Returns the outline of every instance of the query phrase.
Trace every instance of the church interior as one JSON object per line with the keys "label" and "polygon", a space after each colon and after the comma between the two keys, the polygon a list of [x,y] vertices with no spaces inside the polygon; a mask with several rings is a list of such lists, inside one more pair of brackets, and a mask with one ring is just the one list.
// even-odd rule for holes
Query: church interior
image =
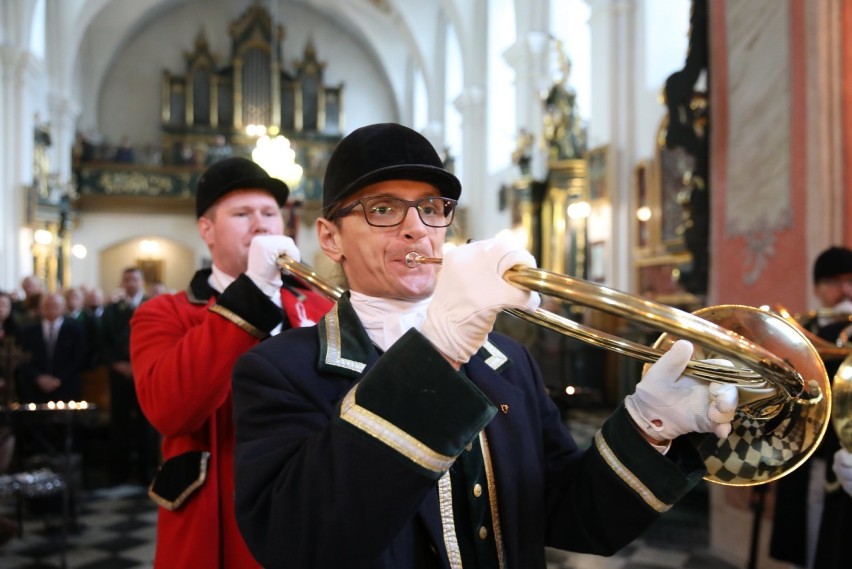
{"label": "church interior", "polygon": [[[47,293],[75,289],[86,297],[100,295],[100,307],[123,301],[125,268],[138,268],[150,295],[184,291],[196,270],[212,263],[193,216],[196,184],[206,167],[227,156],[249,157],[292,189],[283,211],[286,232],[298,244],[302,261],[333,282],[337,274],[317,242],[325,166],[338,141],[362,125],[397,122],[424,134],[464,188],[448,238],[451,246],[507,233],[530,250],[541,269],[566,277],[558,294],[544,297],[543,307],[564,319],[639,346],[622,349],[508,316],[495,327],[525,344],[537,361],[551,396],[578,440],[588,444],[601,420],[632,392],[646,360],[631,353],[663,349],[674,335],[703,334],[692,313],[728,330],[750,331],[744,307],[756,308],[795,328],[818,307],[811,270],[819,253],[832,246],[852,247],[852,3],[841,0],[144,0],[3,0],[0,11],[0,291],[25,301],[24,280],[36,278]],[[2,340],[0,433],[48,425],[57,438],[47,462],[37,466],[14,454],[27,446],[24,436],[6,460],[0,438],[0,519],[17,525],[0,549],[2,567],[152,567],[156,510],[139,475],[117,483],[110,473],[107,380],[97,365],[86,372],[82,401],[49,409],[18,406],[9,379],[27,353]],[[800,452],[789,463],[749,479],[711,472],[689,498],[628,549],[611,558],[548,551],[550,569],[797,567],[770,554],[776,480],[808,458]],[[819,411],[804,411],[810,445],[816,446],[839,410],[827,396]],[[804,355],[778,355],[786,361],[852,354],[849,343],[834,350],[809,340]],[[764,329],[751,341],[770,351],[781,342]],[[96,547],[105,531],[123,530],[107,547]],[[624,293],[628,307],[612,310]],[[738,357],[726,343],[721,356]],[[761,356],[741,354],[749,366]]]}

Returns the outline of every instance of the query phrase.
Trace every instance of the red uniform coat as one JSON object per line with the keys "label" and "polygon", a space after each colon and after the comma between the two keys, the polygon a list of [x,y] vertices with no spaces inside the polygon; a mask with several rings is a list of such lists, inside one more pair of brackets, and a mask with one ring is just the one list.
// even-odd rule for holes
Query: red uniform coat
{"label": "red uniform coat", "polygon": [[[211,453],[206,480],[199,490],[176,511],[159,508],[155,567],[166,569],[191,568],[247,568],[259,566],[246,547],[235,523],[233,464],[234,436],[231,394],[231,368],[239,356],[268,336],[270,331],[280,323],[289,328],[288,318],[246,277],[242,275],[219,296],[207,283],[210,270],[197,272],[187,292],[158,296],[138,308],[131,323],[131,357],[140,405],[151,424],[161,433],[163,458],[167,460],[188,451],[205,450]],[[291,315],[296,302],[302,301],[308,317],[316,322],[332,306],[331,302],[308,290],[289,288],[281,290],[285,310]]]}

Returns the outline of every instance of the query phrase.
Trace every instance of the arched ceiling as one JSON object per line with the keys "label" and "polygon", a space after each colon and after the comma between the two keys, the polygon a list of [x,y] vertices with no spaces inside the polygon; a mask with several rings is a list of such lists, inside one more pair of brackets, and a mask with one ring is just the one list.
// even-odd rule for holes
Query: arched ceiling
{"label": "arched ceiling", "polygon": [[[440,51],[435,44],[439,35],[436,27],[446,22],[453,26],[459,39],[463,61],[472,23],[471,19],[479,0],[424,2],[420,0],[243,0],[243,7],[257,2],[268,7],[273,14],[286,13],[287,5],[298,5],[310,8],[350,33],[376,61],[392,89],[398,108],[404,108],[406,70],[412,67],[423,77],[427,98],[441,92],[435,83],[445,78],[435,76],[432,54]],[[112,62],[112,56],[95,60],[86,57],[83,46],[100,54],[117,54],[138,29],[188,0],[79,0],[75,2],[70,0],[62,6],[66,12],[62,20],[72,32],[66,35],[67,44],[63,50],[51,50],[61,61],[54,62],[54,69],[63,69],[67,74],[63,83],[75,98],[84,101],[96,101],[99,87]],[[80,73],[82,66],[87,66],[87,74]],[[81,84],[79,77],[87,77],[85,84]]]}

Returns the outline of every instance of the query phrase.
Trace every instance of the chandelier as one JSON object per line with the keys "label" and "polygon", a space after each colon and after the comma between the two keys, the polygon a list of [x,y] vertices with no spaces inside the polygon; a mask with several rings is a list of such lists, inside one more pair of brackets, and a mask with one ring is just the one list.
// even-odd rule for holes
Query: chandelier
{"label": "chandelier", "polygon": [[291,148],[290,141],[282,135],[277,133],[277,129],[271,128],[267,130],[264,126],[251,125],[247,129],[248,133],[258,136],[252,154],[252,160],[265,169],[269,175],[285,182],[291,191],[295,191],[302,179],[303,169],[295,160],[295,151]]}

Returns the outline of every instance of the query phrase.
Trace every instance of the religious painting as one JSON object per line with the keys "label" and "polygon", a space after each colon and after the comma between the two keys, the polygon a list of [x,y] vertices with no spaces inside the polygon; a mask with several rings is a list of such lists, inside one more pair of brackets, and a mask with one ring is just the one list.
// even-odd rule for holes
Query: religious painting
{"label": "religious painting", "polygon": [[586,263],[585,253],[586,249],[584,220],[573,220],[567,214],[568,205],[578,200],[585,200],[587,188],[586,182],[587,162],[583,160],[566,160],[551,167],[540,210],[540,221],[541,249],[540,253],[541,267],[552,272],[582,277]]}
{"label": "religious painting", "polygon": [[38,203],[38,189],[36,185],[32,185],[27,187],[25,191],[25,220],[27,224],[31,224],[36,221],[36,215]]}
{"label": "religious painting", "polygon": [[535,251],[534,218],[535,205],[534,186],[532,180],[525,178],[521,178],[514,183],[511,187],[509,197],[510,221],[510,228],[523,236],[524,242],[529,250]]}
{"label": "religious painting", "polygon": [[658,136],[658,154],[660,209],[660,231],[662,243],[669,252],[676,252],[684,249],[683,233],[684,229],[684,212],[683,203],[688,197],[687,192],[695,165],[695,158],[682,147],[669,148],[665,144],[665,134],[668,122],[666,117],[662,122]]}
{"label": "religious painting", "polygon": [[645,298],[690,312],[699,308],[701,304],[698,298],[688,292],[680,285],[679,278],[681,268],[690,262],[690,255],[685,252],[673,254],[668,254],[642,259],[637,262],[637,286],[640,295]]}
{"label": "religious painting", "polygon": [[587,171],[588,197],[592,201],[609,197],[608,162],[609,147],[606,145],[589,150],[587,157]]}
{"label": "religious painting", "polygon": [[[49,156],[49,148],[51,145],[51,138],[49,128],[44,125],[37,124],[34,130],[33,163],[33,185],[36,189],[38,199],[45,202],[50,201],[51,197],[50,179],[51,171]],[[38,114],[35,119],[38,120]]]}
{"label": "religious painting", "polygon": [[146,283],[152,283],[163,282],[163,259],[137,259],[136,263],[136,267],[143,273],[143,277]]}
{"label": "religious painting", "polygon": [[648,166],[646,161],[641,161],[636,164],[633,174],[633,184],[636,208],[636,224],[635,241],[636,245],[639,250],[646,250],[650,247],[651,233],[650,221],[652,214],[648,190]]}

